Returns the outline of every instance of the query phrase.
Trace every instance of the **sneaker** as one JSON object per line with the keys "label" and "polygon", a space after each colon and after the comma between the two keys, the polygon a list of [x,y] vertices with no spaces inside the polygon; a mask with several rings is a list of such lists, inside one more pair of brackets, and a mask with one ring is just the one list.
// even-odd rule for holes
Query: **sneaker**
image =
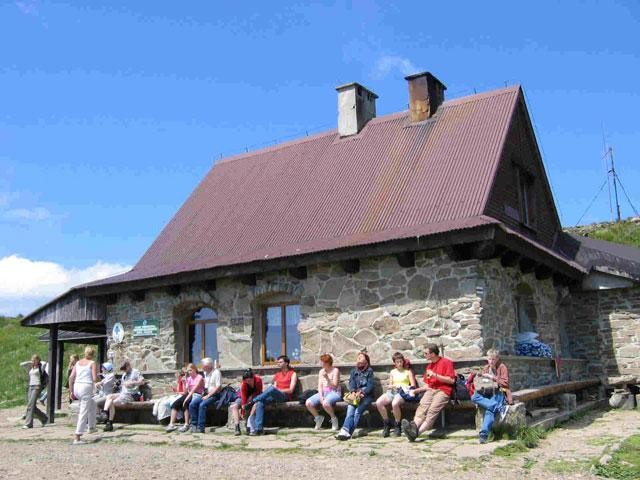
{"label": "sneaker", "polygon": [[260,436],[264,434],[264,431],[262,430],[254,430],[256,431],[251,431],[249,435],[252,436]]}
{"label": "sneaker", "polygon": [[320,430],[324,421],[324,416],[320,415],[319,415],[315,417],[314,416],[315,426],[315,430]]}
{"label": "sneaker", "polygon": [[235,424],[235,429],[234,436],[240,436],[241,434],[241,429],[239,424],[237,424],[236,426]]}
{"label": "sneaker", "polygon": [[333,417],[332,419],[331,417],[331,425],[332,431],[338,432],[340,428],[339,425],[339,421],[337,417]]}
{"label": "sneaker", "polygon": [[505,404],[500,408],[499,413],[499,421],[502,422],[505,420],[509,410],[509,405],[507,404]]}
{"label": "sneaker", "polygon": [[344,428],[340,430],[340,432],[334,437],[338,440],[344,441],[349,439],[351,438],[351,434],[345,429]]}
{"label": "sneaker", "polygon": [[178,430],[180,433],[184,433],[190,430],[190,426],[188,425],[183,425],[183,426],[178,429]]}
{"label": "sneaker", "polygon": [[410,442],[414,442],[418,435],[418,430],[417,426],[413,421],[409,422],[409,421],[403,418],[401,425],[401,429]]}
{"label": "sneaker", "polygon": [[97,428],[93,427],[95,428],[90,428],[87,433],[90,434],[94,434],[98,432]]}
{"label": "sneaker", "polygon": [[114,430],[113,425],[113,424],[111,421],[107,420],[105,424],[105,426],[103,430],[105,432],[111,432]]}
{"label": "sneaker", "polygon": [[196,428],[195,433],[192,429],[192,433],[204,434],[205,433],[205,429],[204,428],[200,429],[201,428]]}
{"label": "sneaker", "polygon": [[386,419],[385,421],[384,419],[384,425],[382,434],[383,438],[385,438],[389,437],[391,429],[391,427],[390,420]]}
{"label": "sneaker", "polygon": [[73,441],[73,445],[84,445],[88,444],[88,442],[80,439],[81,440],[77,440],[77,439]]}
{"label": "sneaker", "polygon": [[166,432],[170,432],[174,431],[178,428],[177,426],[173,424],[169,424],[165,429]]}
{"label": "sneaker", "polygon": [[395,425],[392,433],[394,437],[400,437],[402,434],[401,427],[401,423],[399,422],[395,422]]}
{"label": "sneaker", "polygon": [[486,444],[488,440],[487,439],[486,437],[480,436],[479,439],[479,444]]}
{"label": "sneaker", "polygon": [[[190,427],[190,432],[193,433],[198,433],[198,428],[194,425]],[[204,433],[204,429],[203,428],[201,433]]]}
{"label": "sneaker", "polygon": [[30,429],[33,427],[28,425],[24,425],[20,428],[25,429]]}

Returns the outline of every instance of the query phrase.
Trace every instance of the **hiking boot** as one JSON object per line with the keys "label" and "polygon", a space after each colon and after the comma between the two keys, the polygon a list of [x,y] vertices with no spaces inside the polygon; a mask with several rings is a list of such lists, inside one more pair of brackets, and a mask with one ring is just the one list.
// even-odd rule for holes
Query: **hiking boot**
{"label": "hiking boot", "polygon": [[393,432],[393,436],[396,437],[400,437],[402,433],[401,427],[401,423],[396,421],[394,427]]}
{"label": "hiking boot", "polygon": [[234,435],[236,436],[240,436],[241,434],[241,429],[239,424],[238,424],[236,425],[235,426],[235,430]]}
{"label": "hiking boot", "polygon": [[404,418],[401,423],[401,431],[403,432],[410,442],[414,442],[418,435],[418,426],[412,421],[410,422]]}
{"label": "hiking boot", "polygon": [[351,434],[345,429],[344,428],[340,430],[340,432],[334,437],[338,440],[344,441],[349,439],[351,438]]}
{"label": "hiking boot", "polygon": [[112,421],[108,420],[105,422],[105,426],[103,430],[105,432],[111,432],[114,430]]}
{"label": "hiking boot", "polygon": [[315,426],[315,430],[320,430],[324,421],[324,416],[320,415],[314,417]]}
{"label": "hiking boot", "polygon": [[384,421],[384,425],[382,434],[383,438],[385,438],[389,437],[391,428],[391,424],[389,419],[385,419]]}
{"label": "hiking boot", "polygon": [[49,422],[49,420],[48,416],[44,416],[46,417],[39,419],[40,422],[43,427]]}
{"label": "hiking boot", "polygon": [[339,427],[339,421],[337,417],[332,417],[331,420],[331,427],[332,431],[338,432],[340,428]]}
{"label": "hiking boot", "polygon": [[479,444],[486,444],[488,440],[486,437],[480,436],[479,439]]}

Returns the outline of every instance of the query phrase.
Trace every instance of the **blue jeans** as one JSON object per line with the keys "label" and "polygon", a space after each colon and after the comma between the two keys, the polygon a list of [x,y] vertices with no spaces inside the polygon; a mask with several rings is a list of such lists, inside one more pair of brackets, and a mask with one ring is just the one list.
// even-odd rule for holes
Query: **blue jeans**
{"label": "blue jeans", "polygon": [[342,428],[346,430],[352,435],[358,424],[363,412],[367,410],[372,402],[372,397],[368,396],[364,396],[360,401],[359,405],[356,407],[352,405],[348,405],[345,420]]}
{"label": "blue jeans", "polygon": [[492,397],[488,398],[476,393],[471,398],[472,402],[476,404],[485,410],[482,426],[480,432],[480,438],[487,438],[495,419],[495,416],[499,411],[505,401],[505,397],[502,392],[498,391]]}
{"label": "blue jeans", "polygon": [[254,397],[253,401],[256,407],[255,416],[255,427],[256,431],[263,431],[264,411],[265,404],[286,402],[288,399],[287,395],[275,388],[275,386],[270,386],[261,394]]}
{"label": "blue jeans", "polygon": [[190,422],[192,426],[196,426],[197,430],[204,430],[206,422],[207,409],[209,405],[215,403],[218,399],[218,395],[216,394],[206,399],[200,396],[194,396],[189,405]]}

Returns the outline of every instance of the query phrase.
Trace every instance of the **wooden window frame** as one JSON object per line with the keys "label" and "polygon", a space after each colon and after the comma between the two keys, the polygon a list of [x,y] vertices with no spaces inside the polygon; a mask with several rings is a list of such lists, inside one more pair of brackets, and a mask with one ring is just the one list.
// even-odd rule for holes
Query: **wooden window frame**
{"label": "wooden window frame", "polygon": [[533,229],[535,228],[535,203],[533,191],[533,186],[535,181],[534,177],[520,166],[516,164],[516,181],[518,197],[518,208],[520,216],[520,223],[526,227]]}
{"label": "wooden window frame", "polygon": [[[276,361],[266,361],[266,345],[267,323],[267,312],[268,308],[277,307],[281,307],[281,329],[282,333],[281,340],[281,351],[280,355],[286,355],[286,307],[289,306],[296,305],[300,306],[300,303],[296,302],[275,302],[277,303],[263,304],[261,313],[262,331],[260,350],[261,365],[275,365]],[[292,359],[291,364],[300,364],[300,361],[293,361]]]}
{"label": "wooden window frame", "polygon": [[[193,317],[196,313],[203,309],[199,309],[191,314],[190,320],[186,322],[185,327],[186,333],[185,331],[186,359],[188,363],[193,363],[191,356],[192,354],[189,333],[190,325],[197,325],[202,326],[202,336],[201,334],[202,341],[200,349],[200,359],[205,358],[205,344],[206,338],[204,332],[205,324],[219,324],[217,313],[214,309],[210,309],[216,314],[216,319],[198,320],[194,320]],[[216,343],[217,341],[217,327],[216,329]],[[210,308],[208,307],[202,307],[205,308]],[[216,349],[217,351],[217,344]]]}

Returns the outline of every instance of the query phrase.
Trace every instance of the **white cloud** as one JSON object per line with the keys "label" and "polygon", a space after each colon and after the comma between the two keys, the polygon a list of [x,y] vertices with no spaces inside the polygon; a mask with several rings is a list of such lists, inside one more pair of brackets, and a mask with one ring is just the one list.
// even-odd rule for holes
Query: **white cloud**
{"label": "white cloud", "polygon": [[393,71],[398,71],[404,76],[412,74],[418,71],[412,62],[407,58],[391,55],[384,55],[378,59],[374,68],[373,76],[377,79],[385,78],[388,75]]}
{"label": "white cloud", "polygon": [[31,209],[20,208],[9,210],[4,213],[4,218],[11,220],[34,221],[41,221],[49,219],[52,217],[51,213],[46,208],[42,207],[36,207]]}
{"label": "white cloud", "polygon": [[108,263],[99,261],[93,265],[83,269],[67,268],[55,262],[35,261],[14,254],[0,259],[0,314],[13,315],[20,313],[28,313],[42,304],[74,286],[91,281],[108,277],[130,270],[132,266],[116,263]]}

